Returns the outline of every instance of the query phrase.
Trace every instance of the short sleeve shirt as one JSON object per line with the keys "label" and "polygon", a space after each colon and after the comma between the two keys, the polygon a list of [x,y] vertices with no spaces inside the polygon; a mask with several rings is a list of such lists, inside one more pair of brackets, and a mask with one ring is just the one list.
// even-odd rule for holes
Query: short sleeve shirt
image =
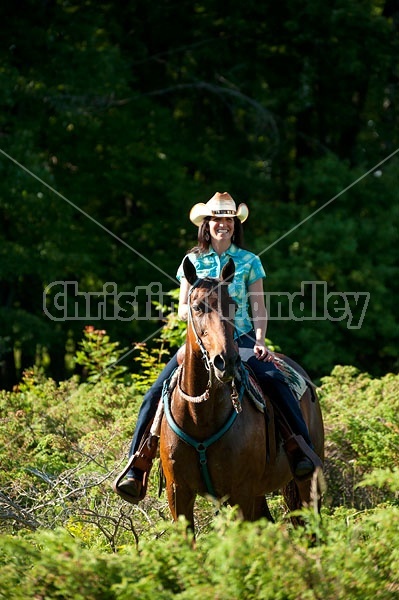
{"label": "short sleeve shirt", "polygon": [[[239,336],[253,329],[248,310],[249,306],[248,287],[259,279],[266,277],[264,269],[258,256],[253,253],[240,248],[233,244],[220,256],[210,247],[209,251],[203,254],[190,253],[187,255],[196,268],[198,277],[202,278],[206,277],[219,278],[222,269],[231,257],[234,261],[235,265],[235,275],[233,281],[229,286],[229,292],[231,296],[237,304],[237,310],[235,320],[236,336]],[[184,276],[182,260],[177,272],[177,278],[180,282]]]}

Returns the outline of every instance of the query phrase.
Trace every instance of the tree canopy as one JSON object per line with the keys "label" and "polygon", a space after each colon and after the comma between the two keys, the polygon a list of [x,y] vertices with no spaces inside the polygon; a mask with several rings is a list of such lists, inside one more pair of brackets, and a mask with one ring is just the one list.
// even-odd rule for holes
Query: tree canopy
{"label": "tree canopy", "polygon": [[[251,214],[246,226],[246,246],[260,254],[267,273],[266,292],[299,293],[303,281],[325,282],[330,310],[341,293],[368,292],[370,298],[360,327],[348,327],[348,320],[302,319],[311,316],[308,291],[304,296],[304,310],[297,319],[271,320],[267,335],[317,377],[327,374],[336,362],[352,364],[377,375],[397,368],[398,325],[395,318],[398,277],[396,256],[398,213],[399,134],[397,105],[398,75],[397,65],[399,9],[396,2],[371,0],[230,2],[172,2],[168,0],[101,3],[60,0],[27,1],[1,5],[0,120],[0,326],[1,386],[9,387],[18,380],[24,367],[40,363],[56,380],[66,376],[65,354],[80,338],[85,325],[102,327],[125,347],[148,338],[163,324],[160,320],[51,320],[42,308],[54,306],[57,287],[48,288],[54,282],[77,282],[79,292],[100,292],[108,281],[129,294],[154,284],[167,291],[177,288],[175,272],[185,251],[195,243],[196,233],[187,216],[192,204],[207,200],[217,191],[229,191],[238,202],[248,202]],[[78,303],[84,318],[82,298],[68,294],[69,311]],[[327,300],[318,297],[319,311]]]}

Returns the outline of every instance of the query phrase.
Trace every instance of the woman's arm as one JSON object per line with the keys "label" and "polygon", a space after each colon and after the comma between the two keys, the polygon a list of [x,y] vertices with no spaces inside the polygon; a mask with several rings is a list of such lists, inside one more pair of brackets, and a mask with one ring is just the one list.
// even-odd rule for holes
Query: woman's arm
{"label": "woman's arm", "polygon": [[179,303],[178,310],[178,315],[181,320],[186,321],[188,314],[188,294],[190,287],[190,285],[184,276],[181,280],[180,285]]}
{"label": "woman's arm", "polygon": [[256,338],[256,342],[254,346],[254,354],[261,360],[272,360],[273,356],[265,345],[265,339],[268,320],[264,297],[263,280],[261,277],[248,287],[248,291],[251,309],[253,324]]}

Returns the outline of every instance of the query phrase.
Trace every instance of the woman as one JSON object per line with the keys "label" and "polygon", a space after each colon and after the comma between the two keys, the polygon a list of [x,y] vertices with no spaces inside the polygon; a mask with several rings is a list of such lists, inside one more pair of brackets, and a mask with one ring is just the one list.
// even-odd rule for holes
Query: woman
{"label": "woman", "polygon": [[[312,448],[309,433],[296,399],[282,374],[272,362],[273,354],[265,345],[267,318],[263,288],[264,269],[258,256],[242,248],[243,240],[243,232],[242,223],[248,218],[249,210],[245,204],[240,204],[237,209],[233,198],[227,192],[215,194],[206,204],[198,203],[190,210],[190,219],[198,228],[198,244],[187,254],[195,266],[199,277],[219,277],[222,268],[232,257],[235,264],[235,274],[233,282],[229,286],[230,294],[237,304],[237,310],[235,318],[236,340],[242,354],[256,376],[262,388],[280,408],[294,433],[301,435],[307,444]],[[144,397],[129,454],[131,458],[138,449],[143,436],[156,411],[161,394],[163,384],[177,366],[177,353],[168,363],[156,381]],[[129,469],[123,481],[116,480],[114,490],[126,500],[135,503],[143,497],[142,489],[143,471],[134,466]],[[311,476],[314,470],[314,464],[305,454],[297,451],[290,461],[294,477],[302,480]],[[186,320],[188,312],[188,294],[190,286],[184,276],[181,263],[177,273],[180,284],[180,292],[178,314],[181,319]],[[251,309],[252,321],[248,311],[248,299]]]}

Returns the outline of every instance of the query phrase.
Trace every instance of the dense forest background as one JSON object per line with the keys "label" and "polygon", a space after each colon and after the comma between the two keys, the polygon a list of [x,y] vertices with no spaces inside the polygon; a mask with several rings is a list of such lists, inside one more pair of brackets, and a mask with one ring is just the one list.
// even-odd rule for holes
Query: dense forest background
{"label": "dense forest background", "polygon": [[[395,320],[398,292],[397,240],[399,155],[398,54],[399,3],[395,0],[296,0],[173,2],[169,0],[121,2],[29,0],[0,5],[0,212],[0,335],[1,387],[12,388],[26,368],[36,364],[59,382],[73,372],[72,356],[87,324],[106,331],[125,348],[151,338],[163,323],[159,318],[126,320],[84,318],[84,303],[72,292],[102,292],[104,283],[113,282],[119,292],[131,293],[154,283],[165,291],[176,289],[175,271],[185,252],[196,240],[196,231],[187,218],[192,204],[207,200],[217,191],[229,191],[238,202],[247,202],[251,212],[246,228],[246,246],[260,254],[267,273],[267,292],[299,293],[302,281],[325,281],[328,293],[369,292],[370,300],[361,327],[348,327],[348,320],[272,320],[267,335],[287,353],[299,359],[315,378],[328,374],[336,363],[353,365],[377,376],[397,369],[398,325]],[[77,282],[78,288],[68,288],[68,315],[78,302],[80,320],[51,320],[43,309],[53,310],[58,290],[52,282]],[[129,354],[125,364],[132,370],[134,362]],[[306,297],[304,315],[309,316],[310,305]],[[320,311],[326,298],[317,297]],[[115,308],[109,296],[106,310]]]}

